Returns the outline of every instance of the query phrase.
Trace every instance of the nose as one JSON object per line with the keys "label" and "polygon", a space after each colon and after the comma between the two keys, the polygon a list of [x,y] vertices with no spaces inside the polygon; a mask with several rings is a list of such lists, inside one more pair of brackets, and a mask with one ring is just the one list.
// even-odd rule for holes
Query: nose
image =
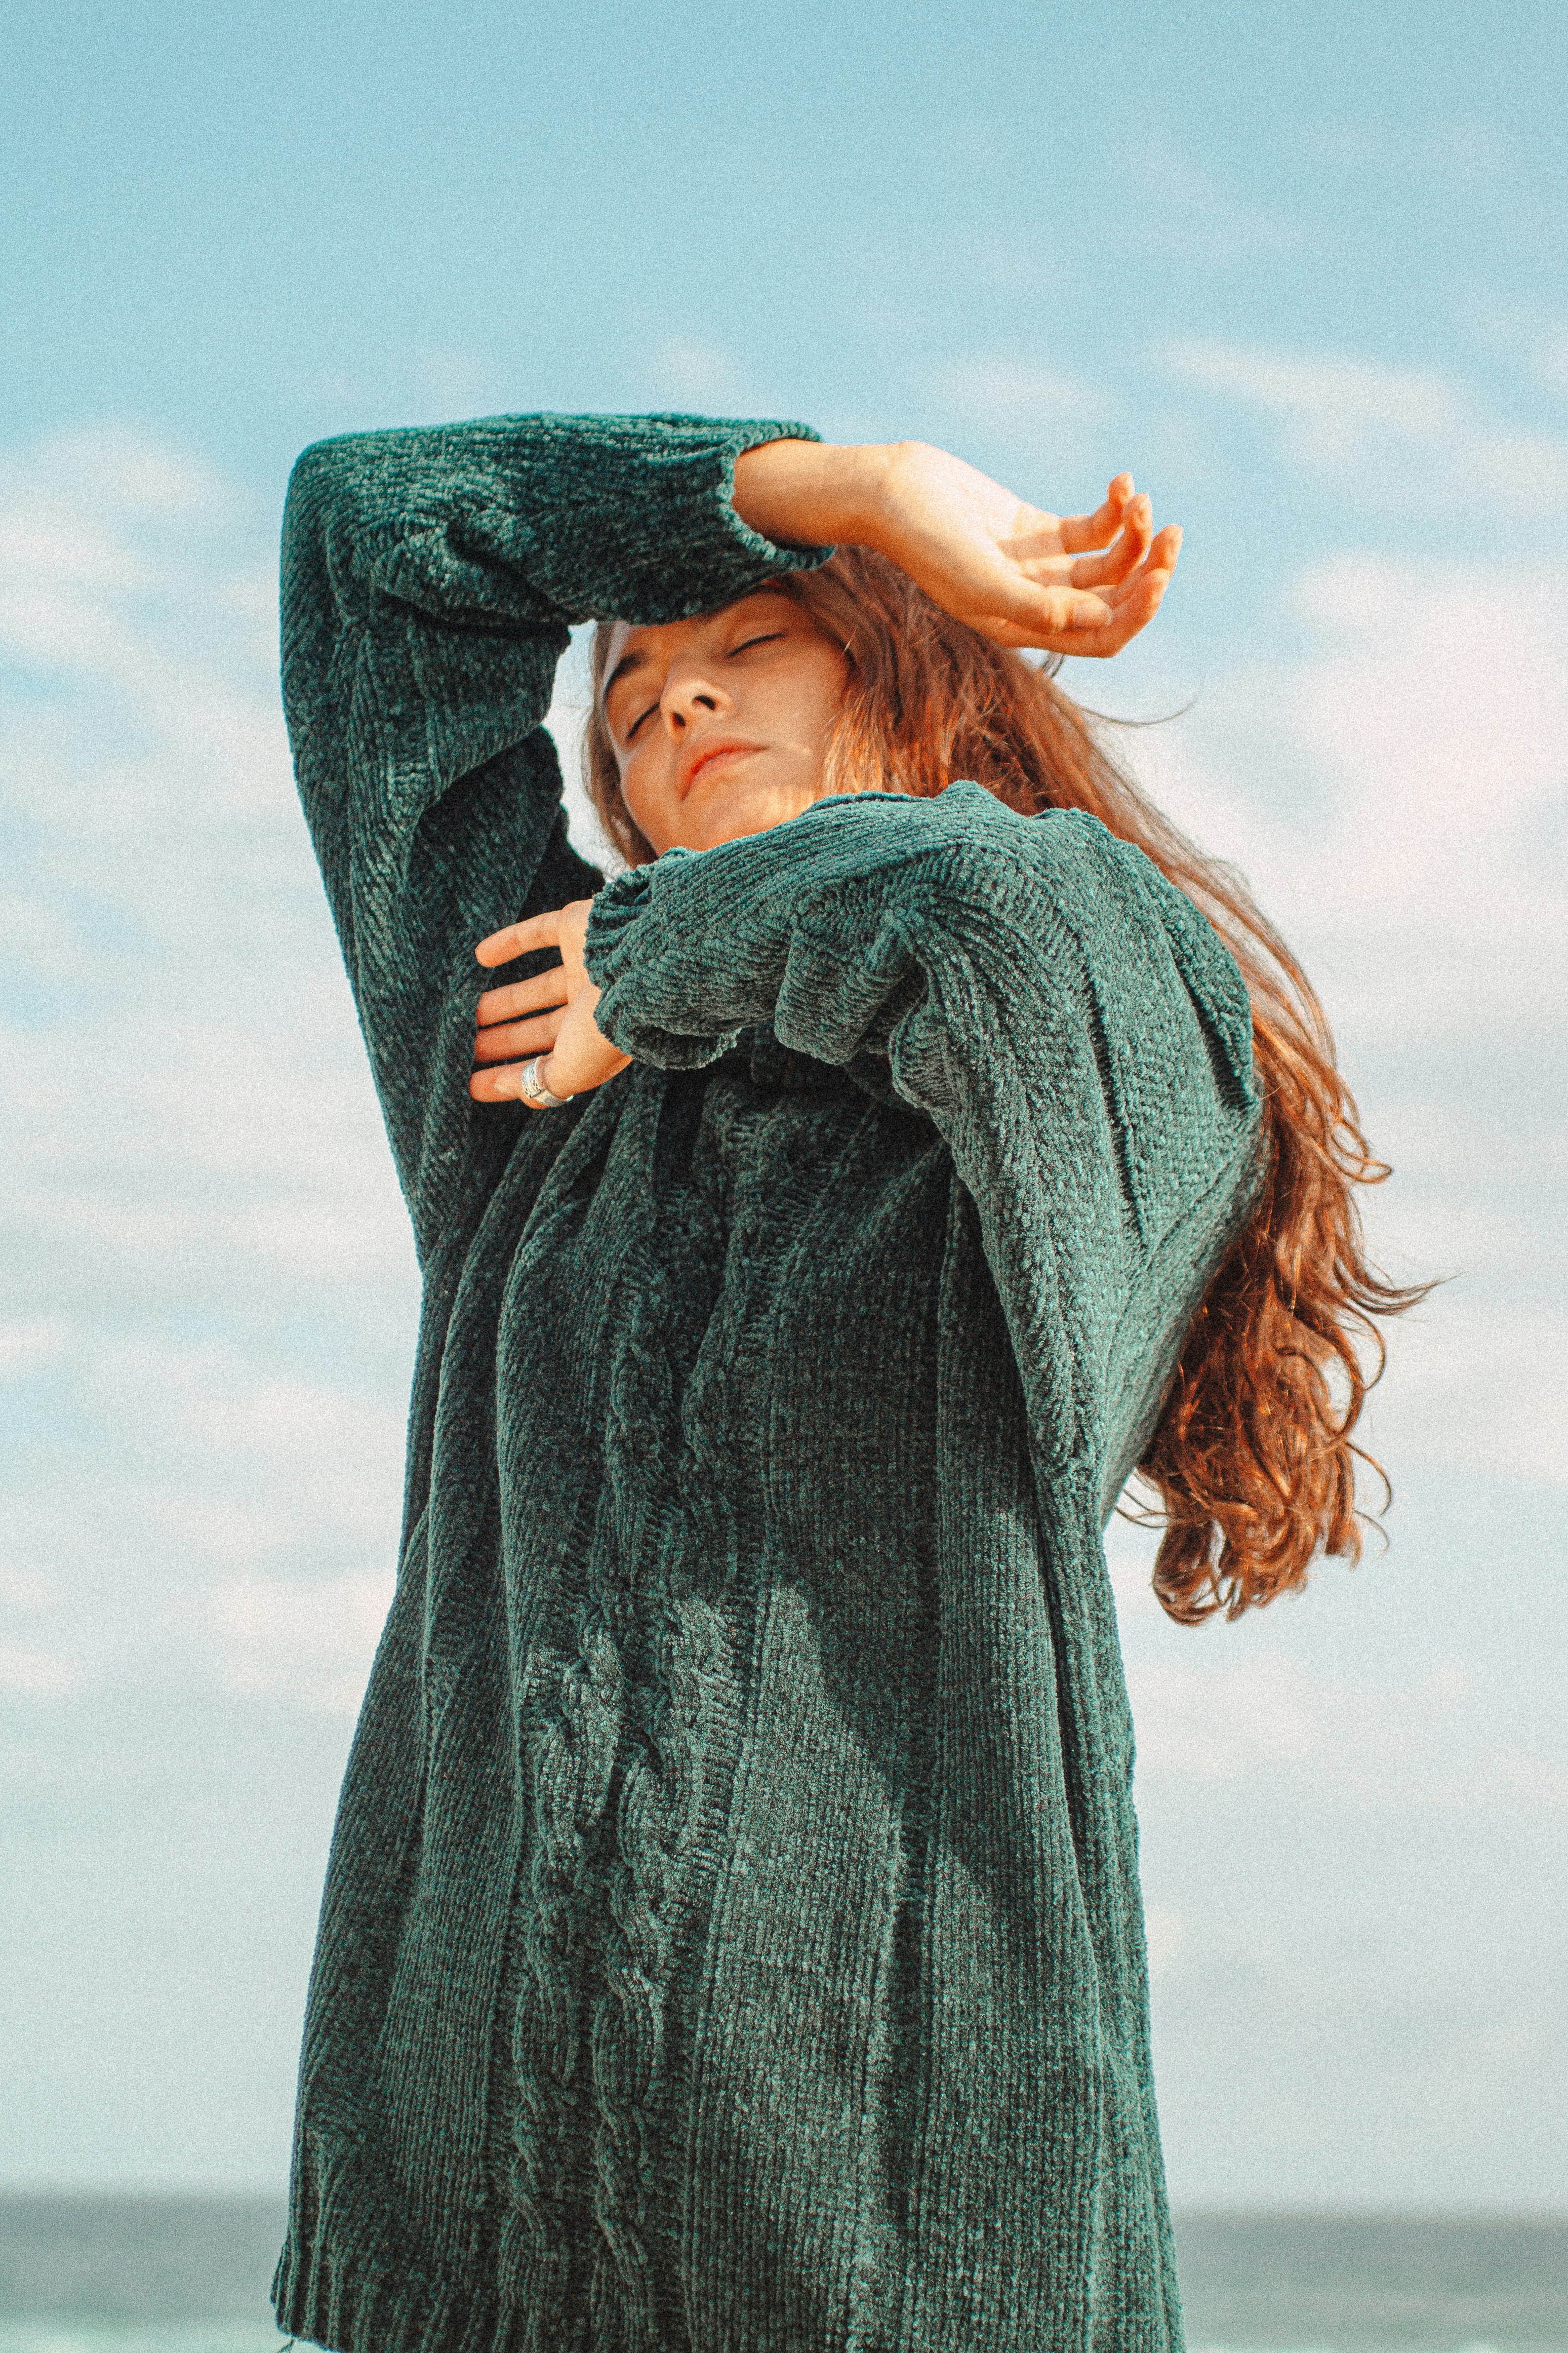
{"label": "nose", "polygon": [[731,706],[731,698],[703,668],[694,664],[671,670],[660,702],[664,725],[673,737],[680,738],[700,718],[725,712]]}

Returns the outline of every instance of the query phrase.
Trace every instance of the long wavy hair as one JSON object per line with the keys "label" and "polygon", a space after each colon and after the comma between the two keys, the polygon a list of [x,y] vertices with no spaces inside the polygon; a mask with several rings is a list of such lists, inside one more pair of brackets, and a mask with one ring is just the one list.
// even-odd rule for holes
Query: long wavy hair
{"label": "long wavy hair", "polygon": [[[1082,808],[1142,851],[1203,911],[1237,962],[1252,1000],[1255,1060],[1265,1112],[1267,1170],[1253,1212],[1215,1277],[1193,1322],[1140,1474],[1157,1493],[1163,1530],[1152,1581],[1164,1610],[1184,1624],[1242,1613],[1304,1583],[1317,1553],[1358,1559],[1363,1545],[1354,1463],[1382,1472],[1351,1438],[1385,1352],[1376,1321],[1412,1306],[1431,1286],[1391,1284],[1367,1261],[1356,1191],[1390,1173],[1369,1151],[1321,1005],[1300,966],[1233,870],[1205,856],[1147,799],[1108,754],[1100,727],[1053,682],[1054,661],[1027,660],[946,614],[891,562],[868,550],[846,546],[819,568],[771,582],[798,600],[849,658],[852,681],[826,755],[825,790],[897,789],[932,797],[956,778],[973,779],[1021,814]],[[656,855],[627,810],[601,701],[610,628],[596,630],[585,757],[587,790],[611,840],[633,866]]]}

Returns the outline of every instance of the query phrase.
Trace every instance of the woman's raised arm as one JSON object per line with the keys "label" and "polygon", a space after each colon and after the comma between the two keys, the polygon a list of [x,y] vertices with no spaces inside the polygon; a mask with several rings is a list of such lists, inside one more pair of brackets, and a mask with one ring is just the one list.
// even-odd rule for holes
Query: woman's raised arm
{"label": "woman's raised arm", "polygon": [[827,551],[778,548],[736,515],[729,498],[736,456],[782,434],[801,447],[810,428],[780,422],[520,416],[448,427],[345,436],[308,448],[294,470],[285,514],[282,570],[283,687],[295,765],[423,1261],[460,1196],[486,1194],[515,1136],[515,1121],[476,1119],[468,1088],[476,976],[471,943],[508,920],[592,892],[601,878],[566,846],[556,752],[542,724],[571,623],[609,614],[660,622],[707,610]]}

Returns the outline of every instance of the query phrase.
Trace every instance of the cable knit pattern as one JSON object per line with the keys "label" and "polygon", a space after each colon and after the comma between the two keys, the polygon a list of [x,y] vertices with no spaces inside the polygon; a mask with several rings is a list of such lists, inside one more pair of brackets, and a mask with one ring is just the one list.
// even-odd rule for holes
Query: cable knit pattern
{"label": "cable knit pattern", "polygon": [[[281,2326],[349,2353],[1172,2353],[1182,2345],[1151,2075],[1128,1715],[1100,1534],[1121,1479],[1145,1440],[1192,1313],[1250,1197],[1258,1128],[1245,990],[1214,933],[1144,860],[1078,814],[1021,819],[968,784],[927,803],[889,792],[831,799],[766,834],[603,881],[567,844],[545,712],[569,625],[596,614],[656,623],[711,608],[826,551],[773,548],[733,515],[734,457],[800,425],[528,416],[320,444],[295,469],[283,536],[284,691],[297,771],[412,1219],[425,1282],[398,1586],[354,1740],[335,1828],[302,2051],[289,2232],[274,2286]],[[559,1113],[475,1105],[467,1092],[479,937],[522,914],[588,894],[601,1021],[633,1067]]]}

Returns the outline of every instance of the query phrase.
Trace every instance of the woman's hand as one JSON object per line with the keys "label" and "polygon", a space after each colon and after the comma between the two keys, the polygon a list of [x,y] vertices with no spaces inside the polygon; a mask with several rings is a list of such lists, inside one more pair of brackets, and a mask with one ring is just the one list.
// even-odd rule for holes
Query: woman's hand
{"label": "woman's hand", "polygon": [[582,956],[592,901],[584,900],[506,927],[482,940],[474,950],[478,962],[489,968],[524,954],[553,945],[561,951],[562,965],[527,980],[488,991],[478,999],[475,1060],[484,1066],[470,1078],[470,1095],[479,1103],[519,1099],[528,1103],[521,1084],[522,1064],[536,1054],[545,1054],[539,1074],[545,1088],[563,1098],[595,1088],[626,1067],[631,1058],[608,1043],[593,1018],[600,992],[588,978]]}
{"label": "woman's hand", "polygon": [[945,610],[1000,644],[1090,657],[1112,656],[1152,618],[1169,582],[1183,536],[1176,525],[1154,533],[1150,500],[1136,491],[1130,473],[1117,476],[1095,514],[1064,518],[1033,508],[956,457],[919,441],[861,448],[780,439],[746,452],[736,463],[734,506],[743,521],[781,543],[807,544],[846,540],[874,547],[898,564]]}

